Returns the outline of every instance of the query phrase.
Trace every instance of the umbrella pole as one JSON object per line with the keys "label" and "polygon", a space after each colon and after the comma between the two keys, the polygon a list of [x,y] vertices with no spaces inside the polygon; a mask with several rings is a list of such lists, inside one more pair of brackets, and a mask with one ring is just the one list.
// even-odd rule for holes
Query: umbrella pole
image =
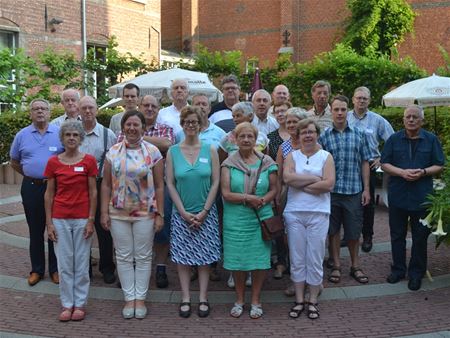
{"label": "umbrella pole", "polygon": [[437,109],[435,105],[434,108],[434,132],[437,136]]}

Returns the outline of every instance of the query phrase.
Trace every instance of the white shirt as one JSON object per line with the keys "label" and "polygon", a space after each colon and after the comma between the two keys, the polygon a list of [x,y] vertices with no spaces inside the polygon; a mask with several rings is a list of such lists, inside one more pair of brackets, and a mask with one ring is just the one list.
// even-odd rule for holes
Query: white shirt
{"label": "white shirt", "polygon": [[164,108],[159,111],[158,116],[156,122],[160,124],[164,124],[167,125],[173,129],[174,135],[177,135],[181,130],[182,132],[182,128],[180,124],[180,110],[179,112],[173,103],[171,106]]}
{"label": "white shirt", "polygon": [[258,131],[262,132],[267,135],[268,134],[273,131],[277,130],[279,128],[279,124],[278,123],[274,117],[268,115],[266,120],[262,121],[255,115],[253,119],[252,123],[258,130]]}
{"label": "white shirt", "polygon": [[[61,126],[61,124],[67,120],[75,120],[75,118],[69,118],[65,112],[63,115],[56,118],[49,123],[59,127]],[[77,115],[76,120],[81,121],[81,116],[79,115]]]}

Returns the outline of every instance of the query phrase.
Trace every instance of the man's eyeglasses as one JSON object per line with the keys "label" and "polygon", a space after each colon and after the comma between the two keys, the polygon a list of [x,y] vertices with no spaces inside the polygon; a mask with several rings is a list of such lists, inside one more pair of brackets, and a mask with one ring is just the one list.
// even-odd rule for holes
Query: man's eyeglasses
{"label": "man's eyeglasses", "polygon": [[47,111],[50,109],[47,107],[34,107],[30,109],[33,111],[38,111],[40,110]]}
{"label": "man's eyeglasses", "polygon": [[182,123],[186,126],[190,126],[189,125],[193,126],[197,126],[199,123],[199,121],[197,120],[186,120]]}
{"label": "man's eyeglasses", "polygon": [[318,131],[307,130],[305,131],[300,132],[300,135],[303,136],[309,136],[314,134]]}

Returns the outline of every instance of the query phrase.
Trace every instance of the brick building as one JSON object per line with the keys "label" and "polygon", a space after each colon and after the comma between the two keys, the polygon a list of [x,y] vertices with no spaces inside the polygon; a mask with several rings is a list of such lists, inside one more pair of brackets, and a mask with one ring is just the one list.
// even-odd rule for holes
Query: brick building
{"label": "brick building", "polygon": [[[211,50],[241,50],[246,58],[257,56],[259,60],[273,62],[281,48],[293,51],[293,60],[301,62],[309,60],[320,52],[331,50],[341,35],[344,21],[349,14],[345,6],[346,0],[330,0],[326,1],[308,0],[161,0],[161,16],[162,48],[173,51],[193,52],[198,42]],[[407,0],[418,15],[415,21],[415,34],[407,37],[406,41],[399,46],[400,56],[411,55],[418,65],[431,72],[444,63],[437,47],[438,43],[450,51],[450,2],[442,0]],[[287,48],[283,42],[286,30],[289,34]]]}
{"label": "brick building", "polygon": [[[65,1],[57,0],[36,0],[32,1],[20,0],[0,0],[0,47],[20,47],[30,54],[48,48],[71,50],[81,58],[82,52],[82,0]],[[140,0],[85,0],[86,14],[86,38],[88,47],[96,47],[100,54],[107,43],[109,37],[116,35],[119,44],[118,48],[119,52],[129,52],[135,55],[143,54],[146,60],[150,62],[154,59],[159,62],[161,32],[160,11],[160,1]]]}

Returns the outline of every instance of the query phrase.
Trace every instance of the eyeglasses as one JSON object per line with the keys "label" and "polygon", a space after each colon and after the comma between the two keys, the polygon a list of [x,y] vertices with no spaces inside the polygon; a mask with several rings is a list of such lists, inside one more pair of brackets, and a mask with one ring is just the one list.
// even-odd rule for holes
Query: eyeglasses
{"label": "eyeglasses", "polygon": [[197,126],[199,123],[199,121],[197,120],[185,120],[183,123],[184,126],[189,126],[189,125],[193,126]]}
{"label": "eyeglasses", "polygon": [[159,106],[151,104],[143,104],[141,105],[145,108],[153,108],[151,109],[155,110],[159,108]]}
{"label": "eyeglasses", "polygon": [[367,97],[355,97],[356,100],[361,101],[367,101],[370,99]]}
{"label": "eyeglasses", "polygon": [[232,91],[237,90],[240,89],[236,86],[231,86],[229,87],[223,87],[223,91],[234,90]]}
{"label": "eyeglasses", "polygon": [[309,136],[314,134],[318,131],[307,130],[305,131],[300,132],[300,135],[303,136]]}

